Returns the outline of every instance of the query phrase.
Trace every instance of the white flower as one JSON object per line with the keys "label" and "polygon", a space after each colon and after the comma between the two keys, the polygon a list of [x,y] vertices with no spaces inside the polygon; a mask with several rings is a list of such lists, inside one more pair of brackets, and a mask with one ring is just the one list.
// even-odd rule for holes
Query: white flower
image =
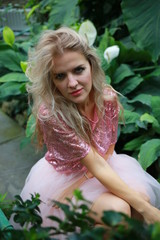
{"label": "white flower", "polygon": [[95,27],[91,21],[87,20],[88,21],[83,22],[80,27],[79,30],[79,34],[85,38],[86,38],[87,42],[89,46],[92,46],[95,41],[97,34],[96,28]]}
{"label": "white flower", "polygon": [[107,61],[109,63],[115,58],[119,55],[120,50],[119,46],[115,45],[107,48],[106,49],[104,52],[104,57]]}

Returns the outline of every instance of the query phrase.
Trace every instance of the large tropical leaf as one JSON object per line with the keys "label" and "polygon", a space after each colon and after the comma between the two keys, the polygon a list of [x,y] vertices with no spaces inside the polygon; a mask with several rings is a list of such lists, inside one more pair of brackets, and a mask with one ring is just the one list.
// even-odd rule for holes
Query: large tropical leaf
{"label": "large tropical leaf", "polygon": [[120,93],[124,95],[128,94],[134,90],[135,88],[141,84],[142,81],[143,83],[143,78],[139,75],[135,75],[137,76],[130,77],[129,79],[125,79],[119,86],[118,89]]}
{"label": "large tropical leaf", "polygon": [[160,125],[160,97],[158,96],[153,96],[151,102],[153,115],[155,116],[159,123]]}
{"label": "large tropical leaf", "polygon": [[21,61],[25,60],[23,55],[18,52],[16,52],[12,49],[9,46],[8,48],[0,49],[0,64],[1,66],[6,68],[12,71],[20,71],[20,72],[22,71],[20,65],[20,61]]}
{"label": "large tropical leaf", "polygon": [[28,78],[24,75],[26,74],[22,73],[12,72],[13,73],[9,73],[1,77],[0,78],[0,82],[27,82],[28,80]]}
{"label": "large tropical leaf", "polygon": [[76,23],[79,17],[79,7],[77,6],[78,2],[78,0],[57,0],[59,1],[54,1],[54,4],[50,13],[49,20],[49,27],[52,28],[53,28],[53,26],[58,24],[59,25],[66,25],[68,26],[72,24]]}
{"label": "large tropical leaf", "polygon": [[138,132],[139,129],[135,124],[131,123],[133,124],[128,124],[124,125],[121,129],[121,133],[126,134],[124,135],[130,134],[136,132]]}
{"label": "large tropical leaf", "polygon": [[151,106],[151,102],[152,96],[147,94],[140,94],[138,95],[131,100],[128,100],[128,103],[140,102],[144,104],[149,106],[150,108]]}
{"label": "large tropical leaf", "polygon": [[160,78],[156,77],[148,79],[147,78],[147,82],[146,80],[142,82],[140,86],[138,88],[136,94],[142,94],[140,93],[148,94],[154,96],[160,96]]}
{"label": "large tropical leaf", "polygon": [[143,144],[141,147],[139,155],[139,161],[142,166],[145,170],[154,162],[155,162],[160,155],[160,139],[154,139],[150,140]]}
{"label": "large tropical leaf", "polygon": [[155,117],[147,113],[143,114],[140,118],[140,121],[143,121],[141,122],[146,121],[147,123],[151,123],[153,128],[156,132],[160,134],[160,125]]}
{"label": "large tropical leaf", "polygon": [[148,79],[154,77],[160,77],[160,67],[158,67],[154,69],[154,71],[149,74],[143,77],[146,79]]}
{"label": "large tropical leaf", "polygon": [[12,82],[14,83],[10,82],[5,82],[7,83],[2,83],[4,84],[0,85],[0,99],[7,98],[5,97],[15,96],[21,94],[21,90],[20,90],[22,83]]}
{"label": "large tropical leaf", "polygon": [[107,47],[108,47],[109,41],[109,33],[107,28],[106,27],[105,32],[103,35],[98,48],[100,51],[104,52]]}
{"label": "large tropical leaf", "polygon": [[[140,115],[139,114],[135,112],[131,112],[131,111],[125,109],[124,112],[125,125],[126,124],[132,124],[130,123],[136,124],[134,123],[140,119]],[[123,125],[123,121],[118,122]]]}
{"label": "large tropical leaf", "polygon": [[132,140],[128,142],[124,145],[123,149],[129,151],[139,150],[139,149],[141,145],[142,144],[148,140],[149,140],[149,136],[147,135],[143,135],[141,136],[140,136],[136,138],[135,138]]}
{"label": "large tropical leaf", "polygon": [[123,79],[124,81],[124,78],[129,77],[134,75],[134,73],[131,69],[129,65],[125,64],[121,64],[116,70],[114,74],[113,79],[114,84],[120,83]]}
{"label": "large tropical leaf", "polygon": [[35,123],[36,121],[34,116],[33,115],[32,113],[29,117],[26,128],[26,137],[31,137],[33,134],[35,130]]}
{"label": "large tropical leaf", "polygon": [[141,49],[147,50],[151,53],[153,61],[156,61],[160,55],[160,46],[159,48],[160,40],[160,1],[158,0],[140,0],[142,1],[136,0],[122,0],[122,4],[121,5],[124,18],[124,20],[128,28],[132,38],[136,43],[137,46]]}

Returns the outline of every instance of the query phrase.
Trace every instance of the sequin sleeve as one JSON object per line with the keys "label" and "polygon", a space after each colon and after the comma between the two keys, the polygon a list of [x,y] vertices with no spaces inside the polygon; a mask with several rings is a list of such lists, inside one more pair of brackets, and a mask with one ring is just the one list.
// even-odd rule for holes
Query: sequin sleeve
{"label": "sequin sleeve", "polygon": [[117,141],[118,126],[119,114],[119,107],[117,103],[113,103],[112,106],[114,114],[112,117],[112,133],[111,144],[115,144]]}
{"label": "sequin sleeve", "polygon": [[48,151],[45,156],[46,160],[50,162],[54,167],[57,171],[59,171],[67,173],[75,171],[83,170],[83,166],[80,161],[83,158],[89,153],[90,147],[90,146],[75,133],[75,131],[70,128],[65,124],[63,120],[58,120],[53,117],[50,117],[50,119],[45,121],[40,120],[41,130],[42,128],[45,143]]}
{"label": "sequin sleeve", "polygon": [[118,124],[119,117],[119,113],[120,109],[119,106],[116,92],[114,91],[110,88],[109,88],[105,90],[105,92],[110,98],[111,96],[111,100],[109,100],[105,102],[106,114],[107,118],[111,119],[110,120],[110,127],[111,135],[110,144],[115,144],[117,141]]}

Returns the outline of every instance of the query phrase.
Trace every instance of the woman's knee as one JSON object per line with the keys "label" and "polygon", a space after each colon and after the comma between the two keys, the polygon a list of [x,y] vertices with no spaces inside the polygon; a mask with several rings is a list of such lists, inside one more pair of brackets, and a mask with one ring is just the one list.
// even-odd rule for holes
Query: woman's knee
{"label": "woman's knee", "polygon": [[118,211],[116,212],[121,212],[129,216],[130,218],[131,216],[131,208],[129,204],[125,201],[123,199],[117,198],[119,199],[116,199],[114,203],[113,210]]}
{"label": "woman's knee", "polygon": [[[129,216],[130,218],[131,214],[131,209],[129,204],[122,199],[110,193],[104,193],[95,201],[91,209],[92,211],[97,213],[96,217],[94,217],[97,223],[98,221],[99,223],[104,211],[112,210],[114,211],[121,212]],[[99,221],[98,220],[99,218]]]}

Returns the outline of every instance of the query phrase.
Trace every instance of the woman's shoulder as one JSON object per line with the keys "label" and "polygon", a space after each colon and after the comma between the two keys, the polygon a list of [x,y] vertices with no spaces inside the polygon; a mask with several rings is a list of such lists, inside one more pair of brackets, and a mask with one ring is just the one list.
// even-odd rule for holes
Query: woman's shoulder
{"label": "woman's shoulder", "polygon": [[45,116],[49,115],[49,110],[46,106],[45,104],[41,104],[38,111],[38,116],[40,116],[45,117]]}
{"label": "woman's shoulder", "polygon": [[55,116],[52,110],[48,108],[45,104],[42,104],[39,108],[38,114],[38,118],[40,122],[41,125],[47,126],[48,129],[52,128],[52,130],[54,130],[58,132],[63,132],[67,133],[66,132],[70,131],[70,130],[69,126],[68,126],[60,115],[57,115]]}
{"label": "woman's shoulder", "polygon": [[54,117],[51,111],[45,104],[41,104],[38,111],[38,116],[37,116],[39,121],[40,121],[41,124],[57,125],[58,123],[57,119]]}
{"label": "woman's shoulder", "polygon": [[118,115],[119,111],[119,103],[117,94],[116,90],[115,90],[110,86],[106,86],[104,89],[104,103],[106,114],[106,115],[111,117],[112,118]]}
{"label": "woman's shoulder", "polygon": [[116,90],[109,85],[107,85],[104,87],[103,94],[104,100],[117,100],[117,94]]}

